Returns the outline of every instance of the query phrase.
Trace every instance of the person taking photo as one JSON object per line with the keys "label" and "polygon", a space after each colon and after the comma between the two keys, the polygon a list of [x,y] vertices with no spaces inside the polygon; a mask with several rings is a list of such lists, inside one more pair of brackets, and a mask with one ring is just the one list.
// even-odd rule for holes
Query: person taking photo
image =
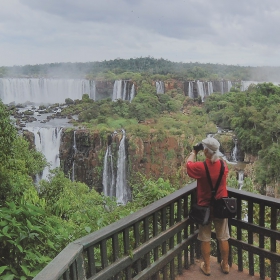
{"label": "person taking photo", "polygon": [[[209,137],[201,141],[200,145],[195,146],[191,153],[186,159],[186,172],[188,176],[197,180],[197,204],[200,206],[210,206],[212,197],[211,190],[208,180],[204,164],[202,161],[195,161],[198,152],[202,149],[205,156],[205,161],[207,165],[212,183],[214,187],[219,177],[221,166],[221,162],[218,154],[219,152],[220,143],[213,137]],[[210,263],[211,239],[211,232],[212,222],[214,225],[216,236],[219,244],[219,248],[221,255],[221,269],[223,273],[228,274],[229,270],[228,258],[229,254],[229,248],[228,239],[230,238],[228,224],[228,219],[221,219],[213,217],[213,209],[211,209],[210,220],[207,225],[199,225],[199,229],[198,238],[201,242],[201,253],[204,261],[200,263],[200,268],[205,275],[209,276],[211,273]],[[224,161],[225,170],[215,197],[217,199],[228,196],[226,185],[228,172],[228,167]]]}

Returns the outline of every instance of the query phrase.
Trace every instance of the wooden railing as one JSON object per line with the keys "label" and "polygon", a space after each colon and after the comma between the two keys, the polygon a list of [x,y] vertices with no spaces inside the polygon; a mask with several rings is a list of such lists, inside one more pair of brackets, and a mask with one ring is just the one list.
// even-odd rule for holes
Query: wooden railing
{"label": "wooden railing", "polygon": [[237,264],[240,271],[243,271],[244,264],[249,270],[249,275],[259,274],[261,279],[263,279],[267,276],[271,277],[272,280],[280,279],[280,200],[243,191],[230,188],[229,195],[237,198],[238,209],[237,218],[229,221],[231,232],[231,239],[229,240],[231,247],[231,261]]}
{"label": "wooden railing", "polygon": [[[188,269],[200,255],[199,246],[197,239],[197,227],[188,220],[188,210],[195,197],[196,183],[194,182],[166,197],[100,230],[71,243],[48,265],[33,279],[38,280],[50,280],[61,279],[65,280],[96,279],[175,279],[176,275],[181,274],[183,269]],[[229,188],[230,195],[237,198],[239,207],[237,218],[230,221],[230,227],[232,236],[230,240],[231,252],[230,261],[238,263],[238,267],[242,272],[244,265],[244,261],[248,259],[249,273],[253,276],[256,272],[262,278],[269,275],[272,280],[276,280],[280,272],[280,234],[276,224],[280,222],[280,200],[275,199]],[[266,242],[270,242],[269,250],[265,249]],[[248,251],[248,258],[244,255]],[[259,271],[254,269],[255,264]],[[220,258],[216,251],[215,255]]]}

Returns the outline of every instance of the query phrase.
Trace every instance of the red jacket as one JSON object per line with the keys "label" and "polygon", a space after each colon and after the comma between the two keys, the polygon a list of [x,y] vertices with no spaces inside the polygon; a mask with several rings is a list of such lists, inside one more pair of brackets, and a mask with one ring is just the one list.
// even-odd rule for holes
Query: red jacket
{"label": "red jacket", "polygon": [[[211,199],[211,188],[208,181],[205,169],[203,162],[199,161],[200,162],[194,162],[188,161],[186,164],[187,174],[192,178],[197,179],[197,204],[201,206],[209,206]],[[219,160],[213,163],[208,159],[206,159],[206,163],[208,167],[213,186],[214,188],[218,178],[220,172],[221,164]],[[226,188],[226,180],[228,172],[228,167],[224,161],[225,170],[219,187],[215,197],[217,199],[229,196]]]}

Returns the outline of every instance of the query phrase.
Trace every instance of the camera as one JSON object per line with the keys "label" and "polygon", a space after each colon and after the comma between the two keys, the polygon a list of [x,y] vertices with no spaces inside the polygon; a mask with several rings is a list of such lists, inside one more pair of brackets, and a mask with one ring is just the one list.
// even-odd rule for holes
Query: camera
{"label": "camera", "polygon": [[196,144],[194,147],[193,145],[193,149],[197,152],[204,150],[204,147],[202,143],[200,143]]}

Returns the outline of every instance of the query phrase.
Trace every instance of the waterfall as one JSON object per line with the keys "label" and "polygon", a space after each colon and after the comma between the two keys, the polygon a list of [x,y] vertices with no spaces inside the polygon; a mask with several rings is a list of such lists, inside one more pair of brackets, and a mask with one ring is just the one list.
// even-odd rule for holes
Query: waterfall
{"label": "waterfall", "polygon": [[32,102],[36,104],[45,104],[64,103],[66,98],[69,98],[73,100],[77,99],[81,99],[83,94],[88,94],[90,98],[95,99],[96,91],[95,82],[84,79],[66,79],[24,78],[0,78],[0,97],[5,105],[14,102],[17,104],[21,104],[27,102]]}
{"label": "waterfall", "polygon": [[130,95],[130,97],[129,101],[131,102],[135,96],[135,86],[136,85],[132,84]]}
{"label": "waterfall", "polygon": [[90,99],[95,100],[96,100],[96,88],[95,81],[91,80],[90,81],[90,93],[89,95]]}
{"label": "waterfall", "polygon": [[194,97],[193,90],[193,86],[192,82],[189,82],[188,91],[188,93],[189,97],[193,99]]}
{"label": "waterfall", "polygon": [[239,171],[238,174],[238,180],[239,190],[241,190],[243,186],[244,182],[244,171]]}
{"label": "waterfall", "polygon": [[232,82],[230,81],[228,81],[228,92],[230,92],[230,90],[232,87]]}
{"label": "waterfall", "polygon": [[117,160],[116,177],[114,169],[113,161],[114,163],[112,152],[112,148],[110,143],[107,148],[104,159],[103,172],[103,182],[102,180],[103,188],[103,192],[105,196],[109,196],[111,197],[115,196],[118,203],[121,204],[126,204],[130,200],[131,196],[131,192],[129,187],[127,184],[127,169],[128,171],[127,163],[127,159],[125,143],[126,136],[124,130],[122,130],[122,138],[119,145],[118,156]]}
{"label": "waterfall", "polygon": [[125,132],[126,131],[122,130],[123,135],[120,144],[118,154],[117,168],[116,189],[116,194],[117,202],[121,204],[126,204],[127,202],[130,198],[130,191],[128,186],[127,185],[127,160],[125,142]]}
{"label": "waterfall", "polygon": [[113,92],[112,101],[115,101],[119,99],[122,99],[122,80],[116,80],[114,84]]}
{"label": "waterfall", "polygon": [[37,175],[37,181],[41,180],[42,179],[47,179],[47,178],[49,174],[49,168],[52,169],[57,168],[55,167],[60,167],[60,164],[59,151],[62,128],[49,128],[31,127],[27,127],[29,131],[34,133],[36,149],[41,152],[45,156],[47,161],[50,165],[50,168],[46,167],[40,175]]}
{"label": "waterfall", "polygon": [[213,92],[213,86],[212,82],[207,82],[208,92],[209,97]]}
{"label": "waterfall", "polygon": [[232,161],[237,162],[237,142],[235,139],[235,145],[232,152],[231,157],[232,155]]}
{"label": "waterfall", "polygon": [[205,95],[203,87],[203,82],[197,81],[197,87],[199,96],[200,96],[202,101],[204,101],[204,97]]}
{"label": "waterfall", "polygon": [[156,90],[157,94],[164,94],[164,83],[161,81],[159,81],[155,83],[156,85]]}
{"label": "waterfall", "polygon": [[221,88],[221,94],[224,94],[224,85],[223,81],[220,82]]}
{"label": "waterfall", "polygon": [[113,158],[112,154],[111,145],[108,145],[105,155],[104,159],[103,174],[103,182],[102,180],[103,186],[103,192],[105,196],[111,196],[109,197],[116,196],[116,188],[115,190],[116,185],[114,172],[113,163]]}
{"label": "waterfall", "polygon": [[128,100],[127,95],[127,81],[123,81],[124,84],[122,98],[120,99],[124,100]]}
{"label": "waterfall", "polygon": [[73,148],[74,152],[73,156],[72,171],[72,182],[75,181],[75,156],[77,151],[76,142],[76,131],[74,131],[73,140]]}
{"label": "waterfall", "polygon": [[[124,100],[130,101],[130,103],[135,96],[135,85],[126,80],[116,80],[114,84],[113,90],[112,101],[115,101],[119,99]],[[131,84],[131,88],[129,91],[129,87]]]}

